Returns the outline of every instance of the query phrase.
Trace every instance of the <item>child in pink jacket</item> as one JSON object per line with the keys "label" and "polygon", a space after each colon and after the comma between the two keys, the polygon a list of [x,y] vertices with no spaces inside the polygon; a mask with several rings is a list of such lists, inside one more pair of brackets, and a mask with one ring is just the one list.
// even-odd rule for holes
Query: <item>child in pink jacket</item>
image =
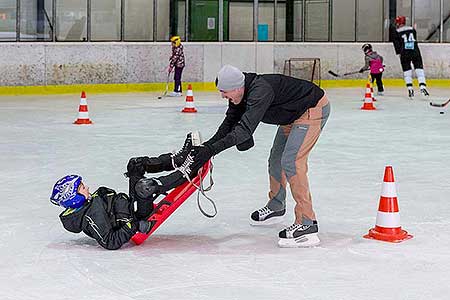
{"label": "child in pink jacket", "polygon": [[361,47],[365,55],[365,66],[358,72],[362,73],[367,70],[370,70],[371,79],[372,83],[376,80],[378,95],[382,96],[384,93],[384,89],[382,80],[382,76],[384,69],[383,61],[383,57],[373,50],[371,44],[365,44]]}

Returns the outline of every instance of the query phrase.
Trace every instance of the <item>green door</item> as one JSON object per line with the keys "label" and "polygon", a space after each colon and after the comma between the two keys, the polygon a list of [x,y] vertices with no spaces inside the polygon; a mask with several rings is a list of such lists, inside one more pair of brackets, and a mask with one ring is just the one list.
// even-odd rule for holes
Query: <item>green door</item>
{"label": "green door", "polygon": [[[189,29],[190,33],[189,38],[190,41],[218,41],[219,13],[218,0],[191,0],[189,3]],[[224,40],[226,40],[228,31],[227,27],[228,21],[228,1],[224,0]]]}

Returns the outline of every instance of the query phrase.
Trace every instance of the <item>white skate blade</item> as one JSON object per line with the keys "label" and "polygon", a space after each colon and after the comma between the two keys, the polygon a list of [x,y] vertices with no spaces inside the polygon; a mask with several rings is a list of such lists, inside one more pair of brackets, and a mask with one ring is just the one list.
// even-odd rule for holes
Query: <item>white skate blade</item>
{"label": "white skate blade", "polygon": [[278,242],[278,246],[282,248],[301,248],[312,247],[316,246],[320,244],[320,240],[317,233],[311,233],[313,234],[308,234],[300,237],[298,238],[280,238]]}
{"label": "white skate blade", "polygon": [[191,133],[191,137],[193,146],[200,146],[202,142],[202,140],[201,135],[199,131],[192,131]]}
{"label": "white skate blade", "polygon": [[251,218],[250,216],[249,221],[249,222],[251,226],[266,226],[271,225],[278,224],[284,221],[284,215],[282,216],[273,217],[263,221],[256,221]]}

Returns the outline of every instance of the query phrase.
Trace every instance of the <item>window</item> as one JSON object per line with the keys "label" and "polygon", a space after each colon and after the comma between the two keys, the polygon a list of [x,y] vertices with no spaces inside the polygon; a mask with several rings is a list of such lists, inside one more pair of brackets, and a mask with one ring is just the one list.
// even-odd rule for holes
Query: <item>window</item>
{"label": "window", "polygon": [[341,0],[337,1],[332,1],[332,41],[355,41],[355,0]]}
{"label": "window", "polygon": [[443,17],[444,24],[443,29],[443,42],[450,42],[450,0],[444,0]]}
{"label": "window", "polygon": [[52,0],[21,0],[20,7],[20,22],[21,20],[20,29],[20,40],[52,40],[53,31],[52,16]]}
{"label": "window", "polygon": [[328,41],[329,39],[328,35],[329,31],[329,0],[305,0],[305,41],[309,42],[320,41]]}
{"label": "window", "polygon": [[121,0],[96,0],[91,2],[91,41],[117,41],[121,39]]}
{"label": "window", "polygon": [[157,40],[160,41],[168,41],[170,32],[169,33],[170,24],[169,19],[170,21],[170,2],[172,1],[164,0],[158,0],[157,3]]}
{"label": "window", "polygon": [[125,2],[124,13],[124,39],[128,41],[153,41],[153,13],[154,9],[153,5],[153,1],[143,0],[128,0]]}
{"label": "window", "polygon": [[277,20],[276,37],[276,41],[286,41],[286,17],[287,19],[286,12],[287,14],[286,6],[286,2],[277,1]]}
{"label": "window", "polygon": [[273,41],[274,39],[273,34],[274,36],[274,2],[261,2],[260,0],[258,8],[258,27],[257,31],[258,37],[258,41]]}
{"label": "window", "polygon": [[17,12],[16,0],[2,0],[0,3],[0,41],[16,41],[16,10]]}
{"label": "window", "polygon": [[382,41],[383,37],[383,2],[379,0],[357,0],[356,4],[357,4],[356,10],[357,16],[357,41]]}
{"label": "window", "polygon": [[56,8],[56,41],[87,41],[87,0],[58,0]]}
{"label": "window", "polygon": [[253,9],[253,2],[229,2],[229,41],[253,41],[253,30],[254,26]]}
{"label": "window", "polygon": [[440,0],[429,0],[425,1],[414,1],[414,25],[416,29],[417,33],[417,41],[435,42],[439,42],[440,30]]}

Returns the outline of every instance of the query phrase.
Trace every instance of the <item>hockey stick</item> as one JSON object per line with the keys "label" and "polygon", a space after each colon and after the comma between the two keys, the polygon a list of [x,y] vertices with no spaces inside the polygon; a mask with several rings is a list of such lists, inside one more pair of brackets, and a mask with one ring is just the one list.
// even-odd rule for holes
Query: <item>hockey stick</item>
{"label": "hockey stick", "polygon": [[437,103],[430,102],[430,106],[437,107],[445,107],[450,103],[450,99],[449,98],[446,102],[442,103],[441,104]]}
{"label": "hockey stick", "polygon": [[161,99],[167,95],[168,91],[170,76],[170,72],[168,72],[166,83],[165,90],[161,96],[158,96],[158,99]]}
{"label": "hockey stick", "polygon": [[327,72],[333,76],[338,77],[342,76],[330,70]]}
{"label": "hockey stick", "polygon": [[333,76],[337,77],[341,77],[355,74],[360,73],[359,71],[356,71],[345,73],[341,75],[338,74],[330,70],[327,72]]}

